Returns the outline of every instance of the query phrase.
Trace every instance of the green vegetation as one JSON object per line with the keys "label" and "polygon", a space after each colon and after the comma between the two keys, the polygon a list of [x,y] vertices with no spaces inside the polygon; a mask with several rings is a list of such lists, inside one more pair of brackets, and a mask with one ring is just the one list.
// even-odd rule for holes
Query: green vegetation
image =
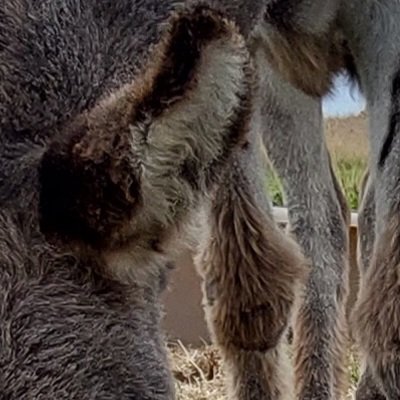
{"label": "green vegetation", "polygon": [[[368,145],[366,131],[366,119],[364,114],[358,117],[352,117],[345,119],[329,119],[325,121],[326,141],[332,158],[333,168],[346,197],[349,205],[352,210],[357,210],[360,199],[359,192],[362,178],[367,167]],[[272,168],[268,164],[267,173],[267,189],[270,195],[271,200],[275,206],[280,206],[284,205],[284,197],[281,184],[279,178]]]}
{"label": "green vegetation", "polygon": [[272,167],[268,167],[267,170],[266,176],[267,176],[266,184],[268,193],[271,200],[274,206],[283,206],[284,204],[284,196],[283,189],[282,185],[278,176]]}
{"label": "green vegetation", "polygon": [[359,205],[360,200],[360,194],[359,192],[362,178],[366,169],[367,165],[366,161],[360,158],[357,158],[349,160],[344,158],[339,158],[341,159],[333,160],[335,173],[338,178],[349,205],[352,210],[357,210]]}
{"label": "green vegetation", "polygon": [[[366,161],[361,158],[356,158],[348,159],[350,158],[332,156],[332,161],[334,170],[345,195],[349,205],[352,210],[357,210],[359,204],[360,198],[359,192],[362,178],[366,168]],[[284,196],[282,187],[279,178],[273,169],[268,169],[267,174],[267,189],[274,206],[283,206],[284,202]]]}

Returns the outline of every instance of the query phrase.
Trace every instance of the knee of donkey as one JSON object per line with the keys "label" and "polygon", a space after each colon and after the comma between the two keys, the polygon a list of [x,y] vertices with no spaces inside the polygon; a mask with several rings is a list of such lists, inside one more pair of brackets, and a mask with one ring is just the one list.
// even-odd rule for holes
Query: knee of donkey
{"label": "knee of donkey", "polygon": [[[212,330],[214,338],[219,345],[227,349],[232,349],[250,351],[257,351],[264,352],[276,348],[281,341],[285,339],[285,333],[289,324],[286,319],[271,319],[267,324],[266,311],[261,308],[250,312],[240,312],[236,315],[231,315],[224,319],[222,319],[213,315],[212,320]],[[207,312],[212,315],[212,311],[210,310]]]}
{"label": "knee of donkey", "polygon": [[282,340],[286,340],[286,333],[291,321],[292,312],[296,297],[296,291],[291,291],[292,287],[285,295],[281,293],[270,293],[271,299],[259,299],[246,306],[247,299],[239,299],[243,293],[237,292],[236,294],[232,292],[230,300],[215,294],[219,292],[214,290],[214,295],[210,295],[210,289],[208,286],[207,295],[207,302],[205,308],[207,320],[214,339],[220,346],[226,349],[265,352],[275,348]]}
{"label": "knee of donkey", "polygon": [[290,322],[293,309],[307,276],[307,263],[297,245],[286,236],[256,206],[248,207],[252,199],[248,199],[238,212],[237,225],[241,224],[240,235],[230,234],[229,229],[231,218],[227,219],[222,231],[215,230],[214,235],[217,239],[222,238],[217,244],[210,247],[201,263],[207,266],[207,272],[202,274],[205,279],[203,288],[206,300],[207,318],[217,343],[225,346],[248,350],[263,351],[273,348],[279,343]]}

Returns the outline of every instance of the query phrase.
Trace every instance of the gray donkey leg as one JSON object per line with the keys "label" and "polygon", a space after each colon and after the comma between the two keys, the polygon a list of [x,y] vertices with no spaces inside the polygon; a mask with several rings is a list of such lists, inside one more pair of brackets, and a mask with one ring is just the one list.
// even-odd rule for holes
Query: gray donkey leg
{"label": "gray donkey leg", "polygon": [[[376,212],[375,241],[372,253],[370,257],[368,268],[364,268],[359,295],[352,317],[363,360],[366,366],[365,376],[361,379],[357,393],[357,399],[363,400],[370,399],[385,399],[385,396],[368,397],[365,382],[372,374],[377,380],[376,387],[381,387],[388,400],[400,399],[400,353],[399,349],[400,335],[400,324],[399,320],[400,310],[400,287],[398,271],[400,261],[398,248],[400,236],[399,202],[400,190],[398,186],[398,178],[400,172],[396,153],[391,153],[387,159],[385,169],[377,171],[375,187]],[[393,145],[399,149],[400,142]]]}
{"label": "gray donkey leg", "polygon": [[338,183],[333,174],[323,135],[322,115],[320,101],[307,96],[280,79],[269,67],[260,49],[257,56],[259,65],[263,67],[262,98],[264,106],[262,112],[264,142],[270,159],[282,179],[285,193],[288,200],[289,216],[292,233],[310,261],[312,267],[302,303],[299,307],[294,325],[294,345],[296,396],[300,399],[340,399],[346,388],[346,378],[345,361],[347,346],[347,330],[345,314],[345,306],[348,290],[348,224],[349,213]]}
{"label": "gray donkey leg", "polygon": [[290,367],[285,350],[286,333],[299,287],[305,275],[305,264],[302,256],[296,245],[279,229],[273,220],[265,187],[265,180],[260,170],[260,139],[257,135],[258,127],[253,127],[252,138],[243,150],[234,157],[232,164],[207,210],[203,228],[204,236],[196,262],[203,280],[204,304],[207,320],[215,342],[218,344],[224,358],[230,395],[229,399],[248,400],[273,400],[293,399],[293,385]]}
{"label": "gray donkey leg", "polygon": [[[400,171],[398,157],[400,146],[400,136],[393,134],[392,141],[389,151],[385,150],[383,145],[379,158],[375,156],[379,153],[373,148],[372,164],[374,168],[370,173],[374,175],[375,197],[375,242],[368,267],[364,271],[361,282],[359,297],[352,317],[355,331],[363,358],[371,374],[375,376],[378,386],[381,387],[388,400],[400,399],[400,352],[399,348],[400,338],[400,286],[399,275],[400,255],[399,251],[400,227],[400,188],[399,181]],[[360,381],[358,400],[370,399],[362,396],[363,380]],[[396,133],[396,124],[394,123],[392,132]]]}
{"label": "gray donkey leg", "polygon": [[[358,22],[354,24],[354,14],[348,16],[343,25],[348,29],[349,44],[357,53],[360,79],[368,105],[370,145],[370,173],[374,184],[375,196],[375,215],[374,244],[368,267],[362,277],[359,296],[352,317],[353,328],[362,356],[388,400],[400,399],[400,281],[399,277],[400,259],[400,167],[399,159],[400,149],[400,81],[399,46],[400,28],[398,22],[400,14],[399,2],[394,0],[382,3],[370,2],[361,2],[356,9]],[[381,39],[376,40],[378,31]],[[352,35],[356,28],[358,33]]]}
{"label": "gray donkey leg", "polygon": [[[363,180],[361,193],[360,194],[362,199],[359,210],[358,225],[358,241],[357,252],[358,264],[360,272],[361,281],[368,268],[370,262],[374,244],[375,237],[374,233],[375,225],[375,217],[374,184],[369,174],[370,173],[366,173]],[[356,390],[356,400],[385,400],[386,398],[378,386],[372,372],[371,366],[367,364],[367,360],[362,360],[362,368],[361,377]]]}

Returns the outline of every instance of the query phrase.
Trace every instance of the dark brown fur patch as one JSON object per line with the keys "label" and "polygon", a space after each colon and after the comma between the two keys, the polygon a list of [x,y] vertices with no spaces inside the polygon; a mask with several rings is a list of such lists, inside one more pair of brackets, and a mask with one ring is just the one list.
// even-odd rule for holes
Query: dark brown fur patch
{"label": "dark brown fur patch", "polygon": [[[41,228],[44,233],[49,234],[56,233],[62,236],[66,236],[70,239],[82,240],[93,245],[107,245],[104,241],[109,238],[112,232],[120,227],[131,218],[135,208],[140,202],[140,185],[128,158],[117,152],[116,147],[113,155],[113,148],[103,148],[103,152],[98,158],[92,154],[84,158],[81,154],[76,152],[84,135],[88,134],[89,127],[84,122],[76,132],[67,132],[69,142],[55,142],[44,155],[40,167],[40,182],[41,186],[40,203]],[[101,147],[101,136],[106,132],[98,132],[99,142],[95,144]]]}
{"label": "dark brown fur patch", "polygon": [[340,70],[344,68],[343,49],[342,44],[339,40],[335,40],[335,33],[331,31],[319,37],[304,33],[294,32],[289,32],[284,36],[280,34],[270,38],[267,54],[272,66],[282,75],[282,77],[307,94],[314,97],[321,97],[328,93],[332,86],[333,78]]}
{"label": "dark brown fur patch", "polygon": [[266,8],[266,12],[265,12],[267,19],[280,29],[290,29],[291,26],[293,26],[293,18],[295,14],[295,10],[299,3],[297,0],[274,0],[269,2]]}
{"label": "dark brown fur patch", "polygon": [[305,93],[314,97],[321,97],[328,93],[332,87],[333,78],[339,71],[348,70],[349,78],[354,79],[356,75],[353,60],[343,36],[337,27],[334,21],[326,32],[318,35],[302,31],[293,20],[295,13],[296,2],[289,0],[287,1],[272,1],[268,7],[265,15],[266,21],[274,26],[275,30],[268,33],[263,39],[263,45],[271,66],[286,80]]}
{"label": "dark brown fur patch", "polygon": [[391,102],[392,106],[388,132],[383,145],[382,148],[379,159],[379,167],[383,168],[384,164],[392,149],[392,145],[395,138],[399,134],[400,120],[400,67],[394,77],[392,82],[391,95]]}
{"label": "dark brown fur patch", "polygon": [[[106,246],[112,243],[111,236],[124,228],[140,205],[140,178],[129,141],[131,124],[143,123],[148,117],[152,120],[177,101],[181,100],[196,84],[195,76],[202,52],[206,45],[224,35],[237,36],[234,26],[217,13],[203,6],[175,14],[168,23],[168,29],[155,49],[143,73],[138,75],[134,83],[126,86],[113,96],[63,129],[44,156],[40,168],[41,193],[40,204],[41,226],[44,233],[57,233],[70,239],[80,239],[92,245]],[[243,124],[241,110],[238,119],[234,120],[227,131],[231,136],[217,164],[223,163],[244,132],[237,124]],[[193,167],[189,160],[182,168],[182,173],[196,190],[197,181],[196,172],[200,166]],[[248,97],[241,103],[247,114]],[[209,166],[214,175],[217,165]]]}
{"label": "dark brown fur patch", "polygon": [[219,39],[222,35],[227,34],[232,27],[224,20],[220,14],[204,6],[196,6],[191,13],[176,13],[169,24],[169,29],[162,40],[153,53],[152,61],[153,65],[146,71],[139,94],[134,111],[136,121],[141,122],[150,117],[157,117],[167,108],[180,99],[195,82],[196,68],[199,63],[203,48],[213,40]]}

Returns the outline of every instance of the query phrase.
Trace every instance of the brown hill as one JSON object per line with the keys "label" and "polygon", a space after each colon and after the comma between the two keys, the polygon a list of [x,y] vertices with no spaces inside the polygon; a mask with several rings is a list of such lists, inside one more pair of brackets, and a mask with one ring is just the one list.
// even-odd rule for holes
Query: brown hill
{"label": "brown hill", "polygon": [[333,154],[337,154],[345,158],[366,158],[368,153],[367,130],[367,116],[365,112],[363,112],[358,115],[342,118],[327,118],[325,121],[325,130],[328,147]]}

